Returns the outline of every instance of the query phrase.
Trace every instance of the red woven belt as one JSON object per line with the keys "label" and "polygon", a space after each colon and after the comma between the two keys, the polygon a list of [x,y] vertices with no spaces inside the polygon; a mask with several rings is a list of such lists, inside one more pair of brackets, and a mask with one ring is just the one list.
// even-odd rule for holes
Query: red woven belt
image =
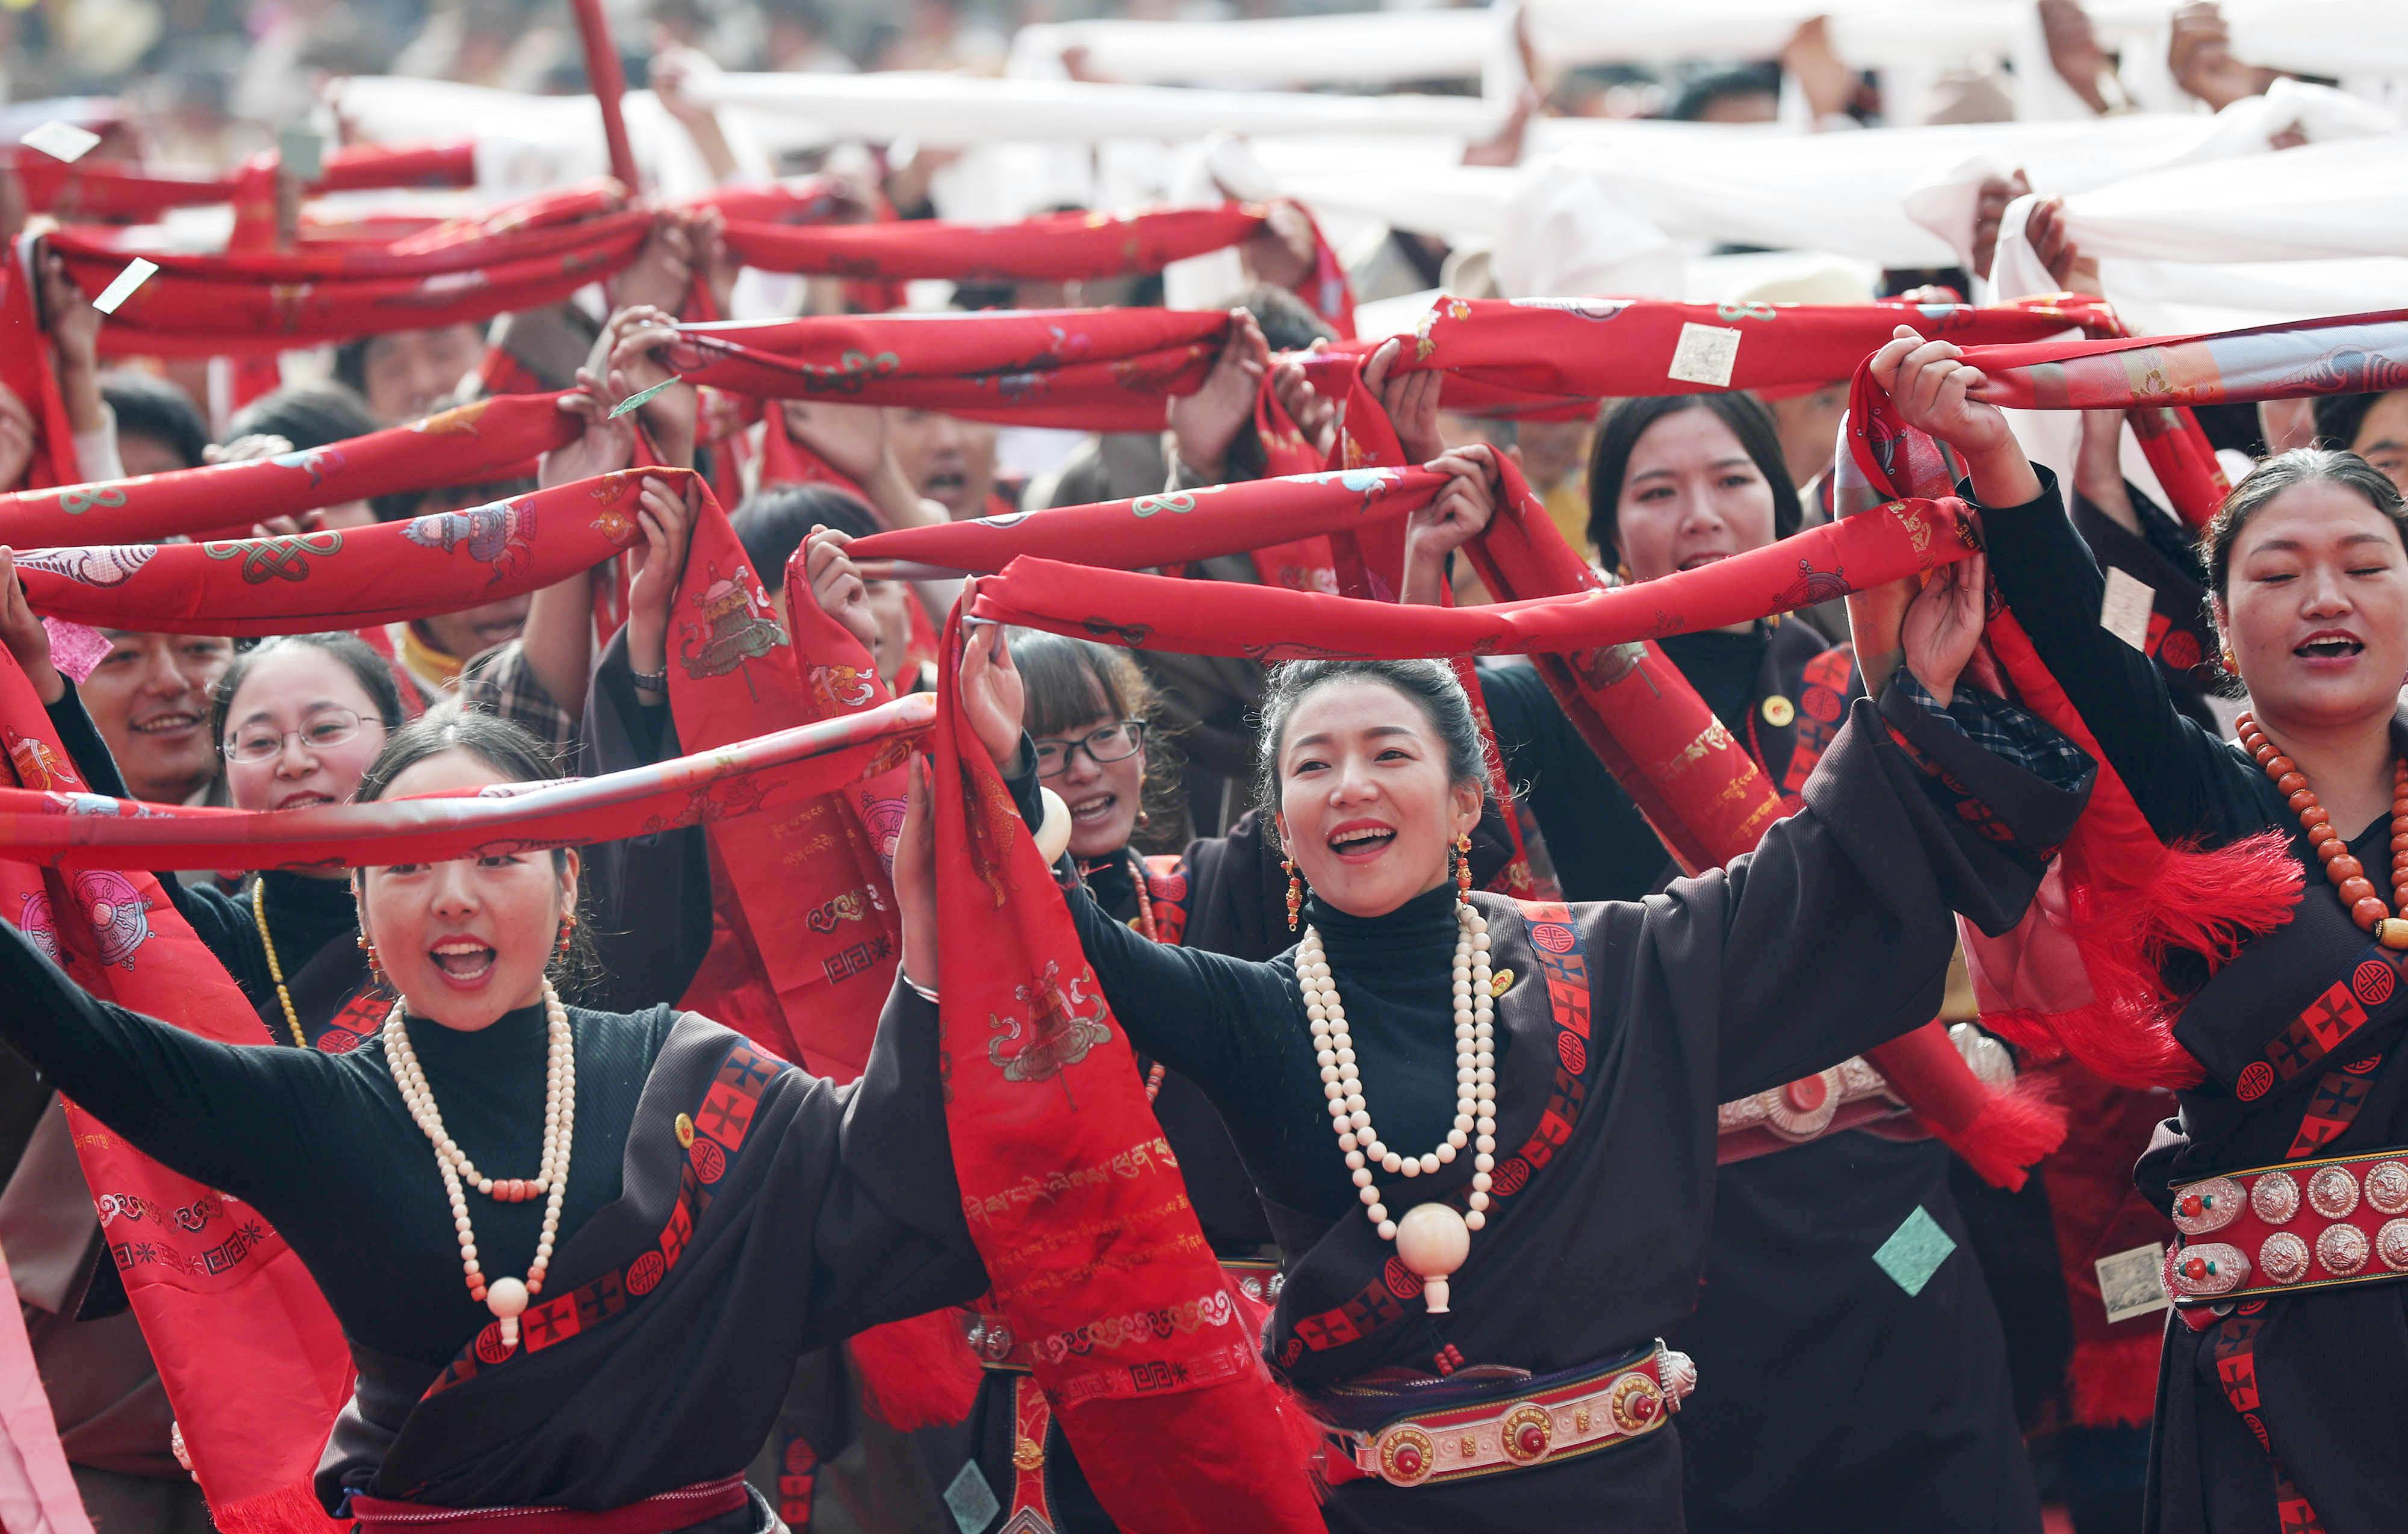
{"label": "red woven belt", "polygon": [[746,1506],[751,1495],[741,1473],[717,1481],[691,1485],[606,1511],[589,1512],[550,1507],[452,1509],[351,1495],[346,1510],[366,1534],[668,1534]]}
{"label": "red woven belt", "polygon": [[2183,1239],[2168,1258],[2167,1289],[2177,1305],[2195,1308],[2272,1294],[2292,1293],[2408,1278],[2408,1149],[2394,1149],[2350,1156],[2301,1161],[2214,1176],[2174,1189],[2173,1221]]}
{"label": "red woven belt", "polygon": [[1369,1477],[1407,1487],[1448,1483],[1574,1458],[1652,1434],[1662,1427],[1695,1385],[1696,1370],[1687,1355],[1668,1350],[1661,1342],[1637,1363],[1612,1366],[1523,1396],[1398,1417],[1371,1431],[1357,1431],[1326,1426],[1322,1476],[1332,1486]]}

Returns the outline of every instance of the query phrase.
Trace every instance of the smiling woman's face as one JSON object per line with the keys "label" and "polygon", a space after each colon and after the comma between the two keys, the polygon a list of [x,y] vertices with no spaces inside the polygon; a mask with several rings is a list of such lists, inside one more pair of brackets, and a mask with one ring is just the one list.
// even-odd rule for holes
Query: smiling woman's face
{"label": "smiling woman's face", "polygon": [[1451,844],[1479,822],[1483,785],[1451,781],[1446,746],[1419,704],[1382,680],[1348,676],[1321,684],[1298,700],[1287,716],[1278,757],[1281,841],[1317,896],[1351,915],[1383,915],[1447,879]]}
{"label": "smiling woman's face", "polygon": [[2389,715],[2408,677],[2408,558],[2394,523],[2358,493],[2343,484],[2319,480],[2295,485],[2272,498],[2246,522],[2234,540],[2220,617],[2256,713],[2276,730],[2321,727]]}
{"label": "smiling woman's face", "polygon": [[[539,1000],[545,969],[556,948],[565,911],[573,909],[579,863],[573,851],[556,861],[550,852],[527,852],[424,864],[363,869],[358,887],[362,930],[374,944],[378,961],[411,1012],[456,1029],[472,1031],[489,1026],[507,1011]],[[384,797],[475,790],[508,781],[489,764],[466,750],[452,749],[426,757],[395,775]]]}
{"label": "smiling woman's face", "polygon": [[[321,649],[290,643],[262,655],[250,664],[228,708],[224,739],[229,796],[235,808],[251,810],[294,809],[349,800],[387,737],[378,707],[348,666]],[[271,737],[277,740],[273,754],[251,760],[241,759],[246,740],[264,750]],[[347,717],[357,724],[345,734]]]}

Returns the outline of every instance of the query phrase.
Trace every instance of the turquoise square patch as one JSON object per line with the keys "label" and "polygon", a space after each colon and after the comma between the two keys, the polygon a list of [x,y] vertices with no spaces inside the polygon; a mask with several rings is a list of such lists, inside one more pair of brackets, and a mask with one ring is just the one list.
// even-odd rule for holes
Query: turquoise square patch
{"label": "turquoise square patch", "polygon": [[962,1534],[981,1534],[1001,1510],[1001,1504],[976,1462],[972,1460],[966,1463],[942,1496]]}
{"label": "turquoise square patch", "polygon": [[1873,1261],[1910,1297],[1918,1295],[1956,1247],[1954,1240],[1919,1204],[1873,1254]]}

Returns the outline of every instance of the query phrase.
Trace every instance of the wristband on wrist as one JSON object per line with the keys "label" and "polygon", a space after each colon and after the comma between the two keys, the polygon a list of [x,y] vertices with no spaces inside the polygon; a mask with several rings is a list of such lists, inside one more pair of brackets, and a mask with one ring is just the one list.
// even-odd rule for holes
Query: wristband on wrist
{"label": "wristband on wrist", "polygon": [[638,691],[663,693],[666,692],[667,669],[665,664],[660,670],[649,672],[630,670],[632,684]]}

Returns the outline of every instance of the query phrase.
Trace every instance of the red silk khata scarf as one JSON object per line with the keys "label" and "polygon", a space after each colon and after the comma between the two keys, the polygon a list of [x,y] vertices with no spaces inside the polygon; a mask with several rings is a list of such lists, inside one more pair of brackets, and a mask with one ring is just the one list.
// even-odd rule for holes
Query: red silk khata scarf
{"label": "red silk khata scarf", "polygon": [[[543,194],[381,245],[339,241],[294,251],[233,251],[208,255],[150,254],[160,269],[126,298],[100,329],[100,347],[106,355],[192,356],[237,355],[351,340],[364,336],[489,319],[492,315],[548,306],[630,265],[653,225],[654,214],[626,209],[614,182]],[[80,291],[96,297],[133,258],[108,230],[61,230],[46,238]]]}
{"label": "red silk khata scarf", "polygon": [[[248,185],[264,173],[271,186],[279,157],[270,151],[226,173],[185,174],[136,168],[118,162],[63,162],[38,151],[11,146],[0,151],[0,163],[18,172],[30,211],[50,213],[63,221],[152,222],[170,209],[235,201],[246,194]],[[345,191],[475,186],[474,143],[463,141],[450,144],[400,146],[359,145],[332,150],[324,155],[321,177],[306,189],[312,196]]]}
{"label": "red silk khata scarf", "polygon": [[[1900,323],[1961,344],[2038,340],[2095,319],[2096,301],[2066,299],[1996,308],[1893,303],[1822,307],[1760,303],[1703,305],[1613,298],[1443,299],[1426,312],[1396,365],[1398,371],[1442,370],[1445,408],[1466,413],[1548,418],[1584,416],[1598,399],[1740,389],[1778,395],[1842,380]],[[1361,340],[1297,358],[1318,391],[1336,399],[1379,343]]]}
{"label": "red silk khata scarf", "polygon": [[[1670,634],[1734,624],[1822,602],[1856,587],[1921,574],[1972,553],[1960,502],[1911,500],[1893,502],[1881,516],[1819,526],[1700,569],[1681,572],[1643,584],[1463,609],[1416,607],[1230,583],[1189,581],[1023,556],[981,584],[974,617],[1141,648],[1273,661],[1310,658],[1434,656],[1585,651]],[[1355,494],[1333,479],[1319,493],[1334,498]],[[1272,481],[1226,487],[1232,495]]]}
{"label": "red silk khata scarf", "polygon": [[796,225],[731,218],[725,228],[726,246],[747,265],[768,271],[891,280],[985,279],[1014,280],[1072,280],[1155,272],[1170,263],[1237,245],[1264,227],[1263,209],[1232,204],[1217,208],[1168,209],[1119,215],[1084,212],[1054,213],[997,224],[921,220],[867,223]]}
{"label": "red silk khata scarf", "polygon": [[[2200,1068],[2172,1035],[2183,998],[2164,990],[2158,962],[2171,948],[2189,949],[2218,966],[2245,936],[2286,922],[2300,891],[2300,873],[2275,832],[2214,851],[2162,844],[2010,613],[1995,613],[1988,624],[1986,643],[2025,703],[2100,761],[2098,785],[2033,912],[2006,939],[1966,938],[1985,1025],[2021,1046],[2047,1054],[2064,1052],[2105,1081],[2129,1086],[2184,1086],[2199,1081]],[[2408,387],[2408,309],[2202,335],[1974,349],[1966,360],[1985,371],[1984,400],[2022,409],[2164,409]],[[1951,470],[1935,442],[1902,424],[1868,369],[1855,381],[1841,471],[1842,508],[1898,490],[1944,487]],[[1893,650],[1903,595],[1893,589],[1851,600],[1860,655],[1876,644]]]}
{"label": "red silk khata scarf", "polygon": [[[310,1486],[317,1459],[351,1386],[350,1355],[331,1312],[300,1261],[256,1211],[159,1166],[68,1102],[71,1140],[97,1205],[105,1240],[153,1356],[218,1528],[229,1534],[333,1534]],[[99,998],[170,1018],[221,1042],[268,1044],[257,1014],[160,890],[146,860],[125,873],[0,861],[0,911]],[[14,661],[0,652],[0,738],[7,749],[7,798],[58,803],[82,786],[33,690]]]}
{"label": "red silk khata scarf", "polygon": [[[1965,552],[1956,523],[1941,523],[1942,509],[1902,503],[1889,537],[1842,548],[1795,538],[1714,567],[1746,566],[1716,584],[1693,572],[1639,588],[1605,591],[1564,543],[1509,459],[1499,513],[1473,555],[1493,591],[1550,593],[1540,599],[1463,610],[1322,600],[1245,587],[1154,581],[1127,610],[1196,619],[1173,636],[1150,624],[1141,638],[1094,605],[1051,609],[1056,618],[1079,614],[1069,632],[1173,650],[1232,652],[1199,641],[1201,630],[1301,640],[1293,646],[1242,645],[1242,652],[1263,660],[1368,652],[1343,637],[1377,622],[1379,653],[1427,654],[1529,650],[1575,724],[1689,872],[1721,865],[1749,849],[1790,808],[1647,635],[1736,621],[1711,611],[1711,602],[1736,600],[1760,612],[1805,605],[1844,568],[1928,567]],[[1091,590],[1096,566],[1140,566],[1224,554],[1271,528],[1350,530],[1376,520],[1385,529],[1436,494],[1443,478],[1419,469],[1370,469],[1224,486],[1190,496],[1156,497],[882,535],[859,552],[988,571],[1020,555],[1031,556],[982,588],[979,615],[1054,627],[1023,601],[1024,576],[1068,570],[1035,556],[1076,552],[1087,566],[1069,585]],[[1928,1026],[1870,1053],[1921,1118],[1985,1178],[2011,1187],[2062,1136],[2063,1121],[2028,1095],[1996,1095],[1972,1077],[1942,1028]],[[1557,654],[1515,626],[1592,600],[1630,613],[1626,638]],[[1452,644],[1434,638],[1424,619],[1460,632]],[[1310,641],[1294,624],[1305,611],[1319,620]],[[1178,594],[1211,591],[1199,603]]]}
{"label": "red silk khata scarf", "polygon": [[[1082,280],[1155,273],[1174,262],[1239,245],[1264,230],[1268,214],[1260,206],[1229,204],[1216,208],[1159,209],[1124,214],[1080,212],[1047,214],[1005,223],[974,223],[935,220],[884,221],[868,223],[798,225],[739,214],[738,206],[723,201],[726,247],[748,265],[772,271],[893,282],[915,280]],[[1315,225],[1313,270],[1293,290],[1342,337],[1354,336],[1354,299],[1341,264]],[[740,207],[743,213],[760,210],[754,203]]]}
{"label": "red silk khata scarf", "polygon": [[40,488],[74,483],[82,478],[48,337],[38,316],[33,273],[40,244],[31,237],[19,237],[0,262],[0,380],[23,403],[34,419],[36,444],[22,482],[26,487]]}
{"label": "red silk khata scarf", "polygon": [[[1164,400],[1199,386],[1226,334],[1226,315],[1217,311],[1081,309],[824,318],[685,325],[671,362],[689,380],[743,394],[926,408],[982,420],[1108,431],[1158,430]],[[1899,323],[1965,340],[2030,340],[2103,320],[2096,302],[2067,298],[1985,309],[1956,306],[1697,306],[1631,300],[1443,301],[1427,314],[1401,366],[1447,371],[1447,406],[1471,413],[1569,417],[1587,412],[1598,398],[1742,387],[1780,394],[1843,380]],[[1323,394],[1348,401],[1371,345],[1354,342],[1296,358]],[[1359,466],[1379,457],[1369,412],[1352,413],[1354,444],[1335,466]],[[1267,446],[1302,447],[1283,412],[1260,412]],[[1717,347],[1730,351],[1727,372],[1714,366]],[[1674,367],[1720,383],[1673,376]]]}
{"label": "red silk khata scarf", "polygon": [[[737,1028],[767,1048],[839,1083],[864,1070],[900,957],[901,931],[890,874],[906,800],[900,756],[838,787],[750,817],[739,826],[707,824],[713,895],[713,940],[681,1004]],[[863,717],[893,707],[867,652],[812,601],[801,549],[781,576],[791,581],[790,629],[781,624],[724,512],[697,476],[680,474],[696,518],[671,617],[668,693],[680,740],[690,752],[738,748],[765,731]],[[851,1343],[871,1403],[888,1425],[905,1430],[964,1419],[975,1404],[980,1368],[948,1312],[876,1326]]]}
{"label": "red silk khata scarf", "polygon": [[888,531],[856,541],[850,551],[855,558],[905,560],[976,574],[996,574],[1016,557],[1030,556],[1113,569],[1140,569],[1197,561],[1309,535],[1322,535],[1376,522],[1396,522],[1428,505],[1452,479],[1445,473],[1412,467],[1358,469],[1226,483],[1087,506],[1065,507]]}
{"label": "red silk khata scarf", "polygon": [[634,509],[639,483],[647,475],[675,480],[691,478],[691,470],[627,470],[488,505],[358,528],[167,545],[136,543],[21,551],[16,564],[30,603],[42,615],[104,627],[156,632],[250,636],[358,628],[454,611],[551,585],[641,541]]}
{"label": "red silk khata scarf", "polygon": [[574,439],[581,429],[577,420],[557,408],[558,394],[486,398],[407,424],[278,457],[0,496],[0,542],[22,548],[80,542],[146,543],[175,537],[196,537],[389,493],[486,482],[529,473],[538,455]]}
{"label": "red silk khata scarf", "polygon": [[958,609],[947,626],[932,779],[937,837],[940,1005],[953,1154],[970,1231],[993,1283],[992,1301],[1015,1335],[1029,1340],[1034,1369],[1100,1503],[1121,1527],[1154,1533],[1321,1529],[1314,1493],[1254,1335],[1203,1237],[1128,1048],[1084,958],[1075,928],[1010,797],[964,715],[955,672],[963,628]]}
{"label": "red silk khata scarf", "polygon": [[1077,309],[841,317],[685,325],[670,354],[671,365],[690,381],[754,395],[932,409],[980,420],[1111,431],[1160,430],[1166,398],[1198,388],[1226,335],[1227,313],[1138,309]]}
{"label": "red silk khata scarf", "polygon": [[[174,860],[225,869],[317,869],[453,860],[501,849],[523,852],[592,844],[773,810],[893,771],[925,736],[934,713],[933,699],[915,694],[880,707],[603,776],[280,811],[159,805],[86,794],[55,747],[36,753],[9,729],[9,750],[21,787],[0,789],[0,856],[59,869],[139,869]],[[161,899],[150,906],[150,926],[175,914]],[[172,1021],[181,1016],[171,999],[150,1011]]]}

